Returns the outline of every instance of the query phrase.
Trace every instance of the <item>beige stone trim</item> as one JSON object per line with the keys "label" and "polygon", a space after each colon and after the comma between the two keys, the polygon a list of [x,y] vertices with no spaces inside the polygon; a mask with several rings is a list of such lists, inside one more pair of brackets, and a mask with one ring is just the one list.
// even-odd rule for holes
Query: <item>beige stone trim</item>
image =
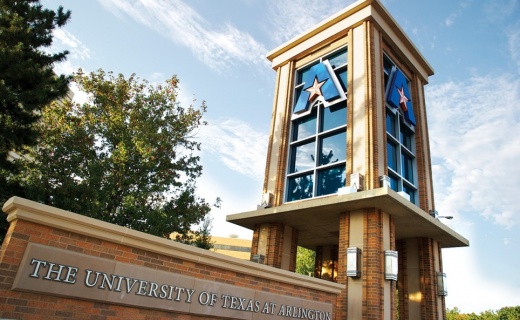
{"label": "beige stone trim", "polygon": [[7,221],[12,222],[18,219],[28,221],[46,226],[128,246],[184,260],[229,270],[236,272],[312,289],[337,294],[341,293],[342,285],[310,277],[231,257],[176,242],[98,220],[18,197],[12,197],[3,205],[3,211],[8,214]]}
{"label": "beige stone trim", "polygon": [[309,52],[323,44],[337,38],[339,35],[343,35],[350,29],[358,25],[367,20],[373,20],[380,28],[389,42],[399,49],[401,55],[407,58],[409,63],[413,65],[414,69],[427,81],[429,75],[433,75],[433,69],[397,23],[383,6],[379,0],[359,0],[338,13],[332,16],[315,26],[307,32],[291,40],[268,53],[267,57],[272,63],[273,68],[283,64],[287,61],[296,59],[300,56],[302,52]]}
{"label": "beige stone trim", "polygon": [[[346,46],[348,42],[347,40],[347,36],[346,34],[340,38],[320,48],[309,53],[305,52],[302,53],[303,56],[295,62],[295,70],[310,63],[315,61],[320,58],[338,49]],[[348,65],[350,61],[347,61]]]}
{"label": "beige stone trim", "polygon": [[[365,273],[366,267],[364,264],[364,259],[361,259],[360,269],[362,270],[361,277],[357,278],[351,277],[347,277],[347,294],[348,318],[354,320],[363,319],[363,278],[367,276]],[[349,247],[356,247],[362,250],[363,254],[365,249],[364,245],[364,233],[365,227],[364,210],[356,210],[350,212],[349,241]]]}
{"label": "beige stone trim", "polygon": [[359,173],[366,175],[367,140],[366,129],[366,105],[367,101],[366,80],[367,73],[366,66],[366,49],[365,45],[366,35],[365,25],[363,24],[353,29],[352,36],[352,46],[349,48],[352,52],[352,60],[349,65],[352,70],[352,79],[348,80],[353,84],[353,89],[349,94],[352,98],[352,138],[353,144],[349,145],[353,152],[352,165],[352,173]]}

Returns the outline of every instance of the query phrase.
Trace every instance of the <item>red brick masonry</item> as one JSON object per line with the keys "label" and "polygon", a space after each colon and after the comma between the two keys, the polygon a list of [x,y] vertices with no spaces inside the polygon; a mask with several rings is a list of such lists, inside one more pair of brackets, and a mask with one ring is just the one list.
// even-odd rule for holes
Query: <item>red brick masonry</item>
{"label": "red brick masonry", "polygon": [[17,319],[260,319],[334,319],[334,309],[341,285],[225,256],[131,230],[23,199],[14,197],[3,206],[11,224],[0,252],[0,318]]}

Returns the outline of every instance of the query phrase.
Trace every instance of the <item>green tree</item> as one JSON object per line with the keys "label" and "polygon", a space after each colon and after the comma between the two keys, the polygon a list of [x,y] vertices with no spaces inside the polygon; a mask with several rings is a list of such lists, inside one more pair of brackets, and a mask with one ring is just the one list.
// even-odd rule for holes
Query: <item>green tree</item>
{"label": "green tree", "polygon": [[178,79],[174,76],[163,85],[153,86],[133,75],[127,79],[122,75],[116,76],[101,70],[86,75],[80,70],[73,79],[81,90],[87,94],[88,100],[81,105],[68,101],[54,102],[44,110],[39,124],[40,136],[38,147],[26,150],[32,161],[21,159],[16,161],[24,166],[24,173],[18,177],[20,182],[27,190],[27,195],[30,199],[112,223],[166,238],[173,232],[181,234],[189,233],[191,226],[202,221],[211,208],[205,200],[195,196],[196,180],[201,174],[202,168],[195,153],[200,149],[200,143],[193,139],[197,129],[205,123],[201,120],[206,108],[204,101],[198,108],[193,106],[183,107],[177,102],[178,88]]}
{"label": "green tree", "polygon": [[447,320],[516,320],[520,319],[520,305],[515,307],[504,307],[497,311],[492,310],[488,310],[484,311],[477,315],[476,313],[466,314],[460,313],[460,310],[456,307],[452,309],[447,309],[446,315]]}
{"label": "green tree", "polygon": [[459,309],[456,307],[452,308],[454,309],[450,309],[448,308],[446,312],[446,319],[449,320],[471,320],[470,315],[465,314],[461,314]]}
{"label": "green tree", "polygon": [[520,319],[520,306],[515,306],[517,307],[505,307],[501,308],[498,312],[498,318],[496,319],[503,320],[516,320]]}
{"label": "green tree", "polygon": [[296,270],[295,271],[300,274],[307,275],[314,275],[315,265],[315,251],[302,247],[298,246],[297,249]]}
{"label": "green tree", "polygon": [[40,110],[50,102],[64,95],[68,89],[69,77],[62,75],[58,77],[54,73],[52,67],[57,62],[63,61],[68,53],[67,51],[52,54],[43,50],[52,44],[52,31],[57,27],[62,27],[69,20],[70,11],[64,12],[61,6],[56,12],[42,7],[37,0],[16,1],[12,0],[0,0],[0,134],[2,138],[0,142],[0,166],[4,168],[9,165],[7,158],[9,151],[18,151],[22,146],[34,145],[37,136],[33,126],[38,119]]}
{"label": "green tree", "polygon": [[192,244],[199,248],[205,249],[208,250],[212,249],[214,246],[214,241],[213,243],[211,239],[212,219],[208,216],[206,216],[199,227],[197,231],[195,231],[194,238],[192,242]]}
{"label": "green tree", "polygon": [[[49,48],[53,42],[52,31],[56,28],[64,26],[70,18],[70,11],[64,12],[61,6],[55,11],[43,8],[38,0],[0,0],[0,177],[0,203],[2,204],[13,195],[23,195],[23,189],[8,177],[17,172],[18,168],[8,157],[10,152],[20,152],[23,147],[32,146],[36,143],[37,133],[34,127],[41,113],[41,109],[50,102],[64,95],[67,91],[70,77],[62,75],[58,76],[54,74],[52,68],[55,63],[65,60],[68,52],[49,53]],[[0,219],[0,244],[7,229],[7,223],[5,219]]]}

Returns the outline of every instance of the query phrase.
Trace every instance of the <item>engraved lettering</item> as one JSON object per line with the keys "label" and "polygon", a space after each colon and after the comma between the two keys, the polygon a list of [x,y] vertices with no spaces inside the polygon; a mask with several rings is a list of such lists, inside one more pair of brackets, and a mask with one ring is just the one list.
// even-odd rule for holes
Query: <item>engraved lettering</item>
{"label": "engraved lettering", "polygon": [[222,308],[228,308],[228,303],[230,296],[228,295],[222,294],[221,299],[223,299],[223,303]]}
{"label": "engraved lettering", "polygon": [[136,293],[136,295],[146,295],[146,286],[148,285],[148,281],[140,280],[139,281],[139,285],[138,289]]}
{"label": "engraved lettering", "polygon": [[187,297],[187,298],[185,302],[187,303],[191,303],[191,300],[192,296],[195,291],[194,289],[186,289]]}
{"label": "engraved lettering", "polygon": [[175,299],[175,301],[180,301],[180,297],[181,293],[185,291],[185,289],[183,288],[176,287],[177,295]]}
{"label": "engraved lettering", "polygon": [[169,294],[167,299],[170,300],[172,300],[172,295],[173,291],[175,288],[174,286],[170,286],[170,289]]}
{"label": "engraved lettering", "polygon": [[207,305],[209,303],[210,299],[210,293],[205,291],[202,291],[199,295],[198,300],[199,304],[203,305]]}
{"label": "engraved lettering", "polygon": [[285,316],[285,306],[282,304],[280,307],[278,314],[278,316]]}
{"label": "engraved lettering", "polygon": [[111,278],[113,279],[109,279],[109,277],[106,273],[102,273],[103,277],[101,281],[101,283],[98,288],[101,289],[105,289],[105,284],[107,285],[108,289],[112,291],[115,278],[118,276],[114,275],[111,275]]}
{"label": "engraved lettering", "polygon": [[86,270],[85,285],[88,287],[94,287],[96,284],[98,280],[98,278],[101,273],[99,272],[95,272],[96,275],[95,280],[92,284],[89,280],[90,279],[90,275],[95,271],[91,270],[88,270],[88,269]]}
{"label": "engraved lettering", "polygon": [[168,288],[171,287],[165,284],[164,284],[162,285],[161,285],[160,289],[160,293],[159,298],[162,299],[166,299],[166,298],[168,295]]}
{"label": "engraved lettering", "polygon": [[38,260],[33,258],[31,261],[30,265],[32,265],[36,263],[36,265],[32,274],[30,274],[30,277],[37,278],[39,278],[38,272],[39,274],[40,266],[41,266],[45,267],[47,263],[46,261]]}
{"label": "engraved lettering", "polygon": [[[128,294],[132,291],[132,289],[139,280],[137,279],[133,279],[126,277],[125,280],[126,280],[126,284],[127,290],[126,290]],[[130,280],[133,280],[132,284],[130,284]]]}
{"label": "engraved lettering", "polygon": [[121,292],[121,289],[122,279],[125,277],[121,276],[117,276],[119,280],[118,279],[118,283],[115,289],[114,290],[114,291],[119,292]]}
{"label": "engraved lettering", "polygon": [[157,290],[158,288],[158,284],[154,282],[151,282],[150,290],[149,291],[148,296],[158,298]]}
{"label": "engraved lettering", "polygon": [[269,303],[267,302],[265,302],[264,307],[262,309],[261,313],[266,314],[270,313],[269,308]]}
{"label": "engraved lettering", "polygon": [[233,296],[232,295],[231,300],[230,309],[237,309],[238,300],[237,297]]}
{"label": "engraved lettering", "polygon": [[[55,263],[49,262],[48,263],[48,270],[46,276],[42,279],[49,280],[61,281],[60,277],[62,271],[65,266],[63,265],[58,265],[58,270],[53,270],[56,265]],[[53,274],[56,274],[56,276],[54,279],[50,276]]]}
{"label": "engraved lettering", "polygon": [[238,304],[237,309],[241,310],[245,310],[244,303],[246,299],[244,298],[242,298],[238,297]]}
{"label": "engraved lettering", "polygon": [[77,279],[76,277],[79,269],[76,267],[69,266],[68,269],[65,279],[64,278],[63,282],[73,284],[75,284]]}

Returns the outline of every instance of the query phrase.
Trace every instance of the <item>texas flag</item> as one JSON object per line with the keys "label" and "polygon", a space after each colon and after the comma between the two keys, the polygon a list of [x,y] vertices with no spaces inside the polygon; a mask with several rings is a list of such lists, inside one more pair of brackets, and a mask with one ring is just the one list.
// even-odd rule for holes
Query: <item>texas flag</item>
{"label": "texas flag", "polygon": [[389,86],[387,94],[387,103],[391,106],[395,108],[401,108],[405,117],[406,121],[415,126],[416,122],[413,111],[410,95],[408,88],[407,80],[403,73],[399,69],[395,68],[391,74],[390,79]]}

